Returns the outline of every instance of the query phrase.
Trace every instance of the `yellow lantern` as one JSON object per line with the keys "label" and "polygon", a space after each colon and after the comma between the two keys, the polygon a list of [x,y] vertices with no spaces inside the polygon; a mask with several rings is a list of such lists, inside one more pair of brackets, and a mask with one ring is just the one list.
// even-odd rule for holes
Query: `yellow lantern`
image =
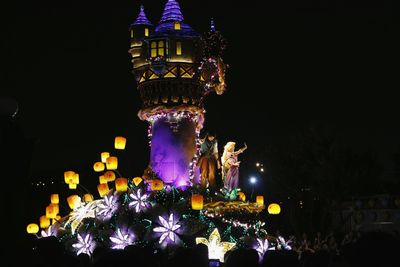
{"label": "yellow lantern", "polygon": [[125,178],[117,178],[115,181],[116,190],[119,192],[126,192],[128,188],[128,180]]}
{"label": "yellow lantern", "polygon": [[281,208],[279,204],[275,203],[271,203],[268,207],[268,213],[272,215],[275,215],[280,214],[281,210]]}
{"label": "yellow lantern", "polygon": [[126,138],[121,136],[117,136],[116,138],[115,136],[115,141],[114,145],[115,149],[124,150],[125,148],[126,142]]}
{"label": "yellow lantern", "polygon": [[75,172],[73,171],[65,171],[64,174],[65,183],[69,184],[71,180],[72,180],[74,175],[75,175]]}
{"label": "yellow lantern", "polygon": [[46,209],[46,217],[50,219],[54,219],[56,216],[57,215],[54,210],[53,207],[49,206],[47,206]]}
{"label": "yellow lantern", "polygon": [[39,220],[40,222],[40,228],[44,229],[45,228],[49,227],[50,225],[50,219],[48,218],[44,215],[42,216],[41,216]]}
{"label": "yellow lantern", "polygon": [[102,197],[108,194],[109,190],[108,184],[101,184],[97,185],[97,187],[100,197]]}
{"label": "yellow lantern", "polygon": [[54,204],[52,203],[48,206],[51,206],[54,211],[56,215],[59,214],[59,204]]}
{"label": "yellow lantern", "polygon": [[78,208],[79,206],[80,208],[81,202],[81,198],[77,195],[72,195],[68,197],[67,200],[68,203],[70,208],[73,210]]}
{"label": "yellow lantern", "polygon": [[143,179],[140,177],[136,177],[132,179],[132,183],[133,182],[135,186],[137,186],[141,183]]}
{"label": "yellow lantern", "polygon": [[100,172],[104,171],[105,167],[104,163],[100,162],[95,162],[97,163],[94,163],[93,167],[94,171],[99,172]]}
{"label": "yellow lantern", "polygon": [[264,205],[264,196],[257,196],[256,199],[256,203],[260,205]]}
{"label": "yellow lantern", "polygon": [[238,194],[239,200],[244,202],[245,200],[246,202],[246,196],[243,192],[239,192]]}
{"label": "yellow lantern", "polygon": [[60,203],[59,202],[59,195],[57,194],[51,194],[50,197],[51,203],[56,204]]}
{"label": "yellow lantern", "polygon": [[107,170],[116,170],[118,166],[118,158],[116,157],[109,157],[108,159],[107,157],[106,164]]}
{"label": "yellow lantern", "polygon": [[114,172],[112,171],[108,171],[104,173],[104,176],[107,182],[111,182],[115,180],[116,176]]}
{"label": "yellow lantern", "polygon": [[102,152],[101,155],[101,161],[102,163],[106,163],[106,160],[109,156],[110,158],[110,153],[108,152]]}
{"label": "yellow lantern", "polygon": [[69,185],[69,189],[76,189],[77,188],[77,184],[71,183]]}
{"label": "yellow lantern", "polygon": [[38,224],[32,223],[28,225],[26,229],[28,234],[37,234],[39,231],[39,226],[37,225]]}
{"label": "yellow lantern", "polygon": [[93,195],[88,193],[84,195],[83,198],[83,199],[85,203],[92,202],[94,199]]}
{"label": "yellow lantern", "polygon": [[72,183],[77,184],[79,184],[79,174],[77,173],[75,173],[72,179]]}
{"label": "yellow lantern", "polygon": [[163,189],[163,181],[156,179],[152,180],[151,181],[151,189],[154,191],[159,191]]}
{"label": "yellow lantern", "polygon": [[203,208],[203,195],[198,194],[194,194],[193,196],[192,194],[191,201],[192,209],[195,210],[202,210]]}
{"label": "yellow lantern", "polygon": [[107,180],[104,175],[100,175],[102,176],[99,176],[99,183],[102,184],[106,184],[107,182]]}

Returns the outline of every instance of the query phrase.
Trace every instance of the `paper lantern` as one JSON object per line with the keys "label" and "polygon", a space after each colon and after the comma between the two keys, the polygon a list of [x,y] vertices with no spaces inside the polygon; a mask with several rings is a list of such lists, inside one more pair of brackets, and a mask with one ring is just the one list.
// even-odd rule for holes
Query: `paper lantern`
{"label": "paper lantern", "polygon": [[64,175],[65,183],[69,184],[71,180],[72,180],[74,175],[75,175],[75,172],[73,171],[67,171],[63,173],[65,174]]}
{"label": "paper lantern", "polygon": [[143,179],[140,177],[136,177],[132,179],[132,183],[133,182],[135,186],[137,186],[141,183]]}
{"label": "paper lantern", "polygon": [[257,196],[256,199],[256,203],[260,205],[264,205],[264,196]]}
{"label": "paper lantern", "polygon": [[79,184],[79,174],[77,173],[75,173],[72,180],[72,183],[77,184]]}
{"label": "paper lantern", "polygon": [[109,156],[110,158],[110,153],[108,152],[102,152],[101,155],[101,161],[102,163],[106,163],[106,160]]}
{"label": "paper lantern", "polygon": [[114,172],[112,171],[108,171],[104,173],[104,176],[107,182],[111,182],[115,180],[116,176]]}
{"label": "paper lantern", "polygon": [[101,184],[97,185],[97,187],[100,197],[102,197],[108,194],[109,190],[108,184]]}
{"label": "paper lantern", "polygon": [[155,191],[159,191],[163,189],[163,181],[156,179],[152,180],[151,181],[151,190]]}
{"label": "paper lantern", "polygon": [[202,210],[203,208],[203,195],[198,194],[194,194],[193,196],[192,194],[191,201],[192,209],[195,210]]}
{"label": "paper lantern", "polygon": [[73,210],[78,208],[79,206],[80,208],[81,202],[81,198],[77,195],[72,195],[68,197],[67,200],[68,203],[70,208]]}
{"label": "paper lantern", "polygon": [[28,225],[26,229],[28,234],[37,234],[39,231],[39,226],[37,225],[38,224],[32,223]]}
{"label": "paper lantern", "polygon": [[115,149],[124,150],[125,148],[126,142],[126,138],[121,136],[117,136],[116,138],[115,136],[115,140],[114,145]]}
{"label": "paper lantern", "polygon": [[83,198],[83,199],[85,203],[92,202],[94,199],[93,195],[88,193],[84,195]]}
{"label": "paper lantern", "polygon": [[128,180],[125,178],[117,178],[115,181],[116,190],[119,192],[126,192],[128,188]]}
{"label": "paper lantern", "polygon": [[59,202],[59,195],[57,194],[51,194],[50,197],[51,203],[56,204],[60,203]]}
{"label": "paper lantern", "polygon": [[281,210],[280,205],[275,203],[271,203],[268,207],[268,212],[269,214],[274,215],[280,214]]}
{"label": "paper lantern", "polygon": [[106,184],[108,182],[104,175],[100,175],[102,176],[99,176],[99,183],[102,184]]}
{"label": "paper lantern", "polygon": [[244,202],[245,200],[246,202],[246,197],[244,193],[243,192],[239,192],[238,194],[239,200]]}
{"label": "paper lantern", "polygon": [[39,220],[40,224],[40,228],[44,229],[45,228],[49,227],[50,225],[50,219],[48,218],[44,215],[42,216],[41,216]]}
{"label": "paper lantern", "polygon": [[76,189],[77,188],[77,184],[71,183],[69,185],[69,189]]}
{"label": "paper lantern", "polygon": [[55,211],[52,206],[47,206],[46,209],[46,217],[50,219],[54,219],[55,218],[57,214],[56,215]]}
{"label": "paper lantern", "polygon": [[93,167],[94,171],[99,172],[105,171],[104,170],[105,168],[104,163],[100,162],[95,162],[97,163],[94,163]]}
{"label": "paper lantern", "polygon": [[118,166],[118,158],[116,157],[109,157],[108,159],[107,157],[106,164],[107,170],[116,170]]}

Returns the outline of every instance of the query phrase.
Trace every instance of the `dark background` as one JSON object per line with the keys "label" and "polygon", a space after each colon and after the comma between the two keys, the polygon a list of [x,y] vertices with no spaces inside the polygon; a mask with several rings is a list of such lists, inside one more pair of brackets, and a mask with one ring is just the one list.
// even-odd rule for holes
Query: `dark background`
{"label": "dark background", "polygon": [[[399,107],[395,92],[399,88],[397,67],[399,60],[399,26],[396,21],[392,1],[387,0],[251,1],[206,0],[202,1],[179,0],[186,21],[199,32],[208,31],[210,17],[214,17],[217,29],[223,33],[229,43],[224,59],[230,66],[227,76],[228,90],[223,96],[212,95],[206,104],[206,128],[217,131],[221,152],[226,141],[247,142],[249,148],[242,157],[243,162],[242,183],[252,174],[265,179],[254,167],[256,161],[267,162],[260,152],[267,144],[284,141],[286,137],[310,125],[329,125],[346,146],[358,151],[375,151],[384,167],[382,179],[394,179],[395,164],[392,159],[394,153],[399,151],[400,127],[398,121]],[[19,103],[19,111],[14,120],[28,139],[33,141],[32,160],[29,165],[29,183],[37,185],[37,181],[62,183],[64,170],[88,171],[81,176],[81,183],[89,186],[97,184],[97,177],[91,170],[93,162],[98,161],[100,152],[112,150],[114,135],[123,135],[129,138],[122,165],[127,176],[140,175],[147,163],[148,155],[146,124],[136,117],[140,102],[131,71],[128,25],[137,17],[140,3],[144,3],[147,16],[155,25],[160,18],[166,0],[129,1],[36,2],[17,2],[8,9],[2,9],[4,22],[1,37],[0,95],[13,97]]]}

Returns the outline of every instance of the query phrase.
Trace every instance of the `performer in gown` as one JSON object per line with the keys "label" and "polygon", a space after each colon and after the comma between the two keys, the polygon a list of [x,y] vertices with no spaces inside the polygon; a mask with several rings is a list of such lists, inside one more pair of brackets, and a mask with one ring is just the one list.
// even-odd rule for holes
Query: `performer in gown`
{"label": "performer in gown", "polygon": [[220,164],[218,150],[218,145],[215,133],[208,133],[204,139],[200,139],[201,144],[200,151],[200,158],[198,164],[200,168],[201,177],[201,181],[200,183],[202,188],[205,189],[207,188],[207,184],[211,192],[215,192],[216,188],[216,168],[220,169]]}
{"label": "performer in gown", "polygon": [[238,187],[239,179],[239,171],[240,161],[238,161],[238,155],[242,153],[243,151],[247,149],[247,145],[245,143],[243,148],[242,148],[235,152],[235,142],[229,142],[225,145],[223,155],[221,159],[222,165],[222,172],[224,184],[225,188],[230,191]]}

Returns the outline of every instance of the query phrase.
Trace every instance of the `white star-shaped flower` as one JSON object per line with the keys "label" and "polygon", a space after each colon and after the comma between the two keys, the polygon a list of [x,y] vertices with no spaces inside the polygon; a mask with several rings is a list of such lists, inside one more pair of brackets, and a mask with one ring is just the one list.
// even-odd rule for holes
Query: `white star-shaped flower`
{"label": "white star-shaped flower", "polygon": [[140,213],[139,212],[144,210],[148,207],[149,203],[148,198],[149,197],[148,194],[143,194],[141,193],[141,189],[138,189],[135,194],[134,192],[130,194],[130,196],[133,200],[129,203],[129,207],[133,207],[135,209],[136,213]]}
{"label": "white star-shaped flower", "polygon": [[263,240],[259,238],[257,238],[257,246],[255,248],[258,253],[260,260],[260,262],[263,258],[265,253],[269,250],[275,250],[275,248],[271,247],[269,247],[269,243],[268,239]]}
{"label": "white star-shaped flower", "polygon": [[96,244],[93,240],[92,236],[89,234],[88,234],[84,237],[83,237],[79,234],[78,233],[77,238],[78,242],[72,245],[73,247],[77,249],[77,255],[81,254],[82,253],[86,254],[90,256],[93,252],[94,248],[95,248]]}
{"label": "white star-shaped flower", "polygon": [[209,259],[217,259],[221,262],[224,262],[224,256],[226,252],[230,250],[236,245],[235,243],[227,242],[221,242],[221,238],[219,232],[217,228],[215,228],[208,238],[208,241],[206,238],[202,237],[197,237],[196,240],[196,244],[204,244],[208,246],[209,255]]}
{"label": "white star-shaped flower", "polygon": [[97,205],[98,210],[97,213],[103,220],[110,219],[111,217],[118,208],[119,205],[118,204],[117,200],[118,200],[117,196],[113,195],[109,195],[111,196],[105,196],[102,202]]}
{"label": "white star-shaped flower", "polygon": [[168,221],[161,216],[159,216],[160,227],[155,227],[152,231],[163,234],[160,237],[159,242],[160,244],[169,239],[171,242],[175,242],[177,236],[178,235],[174,232],[182,226],[176,222],[174,222],[174,215],[171,213],[169,217]]}
{"label": "white star-shaped flower", "polygon": [[111,242],[112,240],[113,246],[110,248],[115,249],[123,249],[127,246],[133,244],[134,240],[135,237],[133,233],[127,230],[128,231],[120,231],[122,230],[118,228],[114,235],[110,237]]}
{"label": "white star-shaped flower", "polygon": [[53,232],[53,228],[52,225],[50,226],[46,229],[45,230],[41,230],[41,235],[42,239],[44,237],[55,236],[56,234],[54,230]]}
{"label": "white star-shaped flower", "polygon": [[282,236],[278,236],[277,243],[277,248],[279,249],[290,250],[293,248],[289,245],[291,242],[291,240],[285,241],[285,240]]}
{"label": "white star-shaped flower", "polygon": [[82,220],[86,218],[95,218],[95,210],[97,206],[97,204],[101,201],[98,200],[85,204],[78,208],[72,211],[71,212],[67,221],[64,226],[71,225],[71,230],[72,234],[74,234],[81,224]]}

